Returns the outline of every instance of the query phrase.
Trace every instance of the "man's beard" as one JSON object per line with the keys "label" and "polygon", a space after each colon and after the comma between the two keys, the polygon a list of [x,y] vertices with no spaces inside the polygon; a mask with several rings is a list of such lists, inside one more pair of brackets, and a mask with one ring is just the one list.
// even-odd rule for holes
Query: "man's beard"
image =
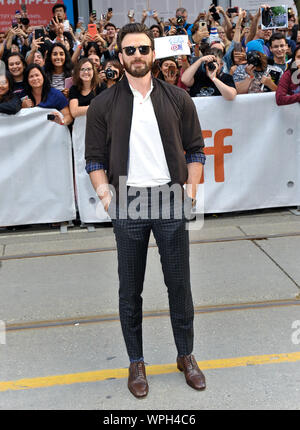
{"label": "man's beard", "polygon": [[143,60],[137,61],[137,63],[143,63],[143,67],[137,68],[133,67],[135,66],[135,62],[130,64],[125,61],[123,61],[123,65],[128,74],[129,74],[134,77],[143,77],[149,73],[152,69],[153,61],[152,57],[148,62]]}

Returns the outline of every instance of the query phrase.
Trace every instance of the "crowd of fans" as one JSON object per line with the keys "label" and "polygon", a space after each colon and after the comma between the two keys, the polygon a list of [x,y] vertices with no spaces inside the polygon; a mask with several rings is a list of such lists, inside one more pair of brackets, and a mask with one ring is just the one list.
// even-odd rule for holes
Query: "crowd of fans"
{"label": "crowd of fans", "polygon": [[[191,51],[190,56],[174,56],[155,61],[152,75],[173,85],[177,85],[189,93],[191,97],[222,96],[227,100],[233,100],[237,94],[276,92],[276,100],[279,105],[300,102],[300,87],[298,77],[300,66],[300,36],[295,11],[291,8],[288,13],[288,28],[262,29],[260,24],[261,8],[253,15],[239,8],[235,8],[224,11],[222,7],[212,5],[207,12],[201,12],[192,24],[188,23],[188,11],[184,8],[178,8],[174,17],[167,21],[160,19],[157,11],[144,11],[141,22],[145,23],[148,18],[154,20],[150,28],[154,38],[187,34]],[[99,22],[93,12],[88,19],[94,30],[79,21],[74,30],[66,19],[66,6],[58,3],[52,8],[53,15],[48,27],[31,28],[26,12],[18,12],[13,18],[14,25],[4,33],[0,33],[0,60],[5,63],[6,69],[0,77],[0,113],[14,114],[23,108],[31,108],[37,106],[56,110],[51,119],[59,124],[70,125],[76,117],[86,114],[89,104],[94,97],[123,78],[124,70],[118,59],[117,39],[118,29],[113,23],[113,13],[111,9]],[[128,22],[136,22],[131,10],[128,14]],[[263,9],[268,9],[268,5],[262,5]]]}

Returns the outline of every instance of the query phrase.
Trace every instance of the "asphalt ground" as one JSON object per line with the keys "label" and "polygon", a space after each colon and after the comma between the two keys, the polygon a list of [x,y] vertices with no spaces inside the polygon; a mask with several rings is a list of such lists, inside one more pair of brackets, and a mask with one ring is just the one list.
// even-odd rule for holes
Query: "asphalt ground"
{"label": "asphalt ground", "polygon": [[6,330],[0,330],[0,410],[95,410],[99,411],[130,410],[213,410],[300,409],[300,266],[299,262],[300,230],[300,218],[284,208],[222,215],[207,215],[203,230],[190,232],[191,277],[195,309],[195,357],[206,376],[207,388],[204,392],[196,392],[186,384],[183,375],[176,368],[176,352],[168,312],[168,302],[157,250],[154,240],[150,241],[144,292],[144,353],[150,389],[148,397],[142,400],[135,399],[127,389],[128,361],[118,318],[118,296],[117,260],[113,232],[110,224],[98,226],[94,233],[78,227],[70,228],[67,234],[42,226],[14,231],[0,230],[0,319]]}

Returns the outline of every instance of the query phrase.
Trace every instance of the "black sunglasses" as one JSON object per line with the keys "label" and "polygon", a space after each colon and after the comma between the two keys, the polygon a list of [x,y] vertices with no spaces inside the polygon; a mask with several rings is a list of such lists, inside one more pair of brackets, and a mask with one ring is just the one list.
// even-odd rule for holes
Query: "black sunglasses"
{"label": "black sunglasses", "polygon": [[142,45],[137,47],[131,46],[130,46],[122,48],[123,52],[124,50],[127,56],[131,56],[135,54],[136,50],[137,49],[138,49],[140,54],[143,55],[148,55],[150,51],[151,47],[151,46],[146,45]]}

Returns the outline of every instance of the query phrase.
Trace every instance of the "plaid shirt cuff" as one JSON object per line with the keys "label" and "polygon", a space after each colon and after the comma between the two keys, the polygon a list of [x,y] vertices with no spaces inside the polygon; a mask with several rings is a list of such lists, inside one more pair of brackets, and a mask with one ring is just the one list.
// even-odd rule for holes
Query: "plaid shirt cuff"
{"label": "plaid shirt cuff", "polygon": [[106,170],[106,168],[104,164],[98,162],[92,161],[90,161],[86,163],[86,165],[85,169],[88,174],[94,171],[101,170]]}
{"label": "plaid shirt cuff", "polygon": [[187,164],[191,163],[198,162],[204,165],[205,165],[206,159],[206,157],[204,153],[196,153],[192,154],[186,155],[186,160]]}

